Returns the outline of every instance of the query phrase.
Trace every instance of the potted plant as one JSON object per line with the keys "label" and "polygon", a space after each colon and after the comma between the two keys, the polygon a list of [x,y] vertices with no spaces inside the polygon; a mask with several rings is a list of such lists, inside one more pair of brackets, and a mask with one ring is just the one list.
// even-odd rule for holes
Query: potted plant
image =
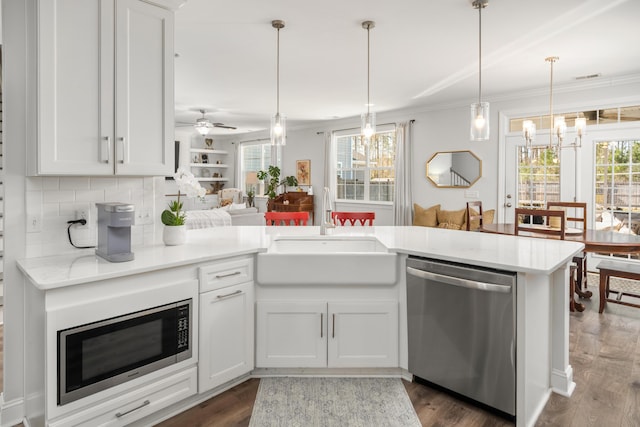
{"label": "potted plant", "polygon": [[161,220],[164,225],[163,234],[163,240],[166,245],[178,245],[183,244],[186,240],[186,227],[185,225],[186,213],[182,210],[183,204],[180,199],[182,194],[187,197],[198,197],[203,199],[207,191],[201,186],[192,173],[188,172],[183,168],[179,168],[173,177],[178,186],[178,192],[177,199],[169,203],[169,209],[165,209],[161,215]]}
{"label": "potted plant", "polygon": [[280,184],[279,179],[281,173],[280,168],[276,166],[270,165],[267,171],[261,170],[257,172],[257,178],[262,181],[265,181],[266,188],[265,193],[269,199],[267,203],[267,210],[271,211],[273,206],[274,200],[276,196],[276,192],[277,188]]}
{"label": "potted plant", "polygon": [[296,177],[294,176],[287,176],[282,180],[280,184],[284,186],[284,191],[286,194],[287,190],[287,187],[295,187],[298,185],[298,181]]}
{"label": "potted plant", "polygon": [[247,192],[247,198],[248,206],[250,207],[254,207],[254,202],[255,192],[253,188],[250,188]]}

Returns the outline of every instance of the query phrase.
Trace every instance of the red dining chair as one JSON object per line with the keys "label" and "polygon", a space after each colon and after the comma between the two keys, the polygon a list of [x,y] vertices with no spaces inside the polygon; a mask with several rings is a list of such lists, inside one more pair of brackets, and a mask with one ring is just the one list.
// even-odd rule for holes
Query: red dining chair
{"label": "red dining chair", "polygon": [[356,221],[363,226],[367,225],[372,226],[375,218],[375,212],[332,212],[332,218],[335,224],[338,225],[344,226],[348,220],[351,226],[356,226]]}
{"label": "red dining chair", "polygon": [[278,212],[273,211],[265,213],[266,226],[277,226],[282,225],[287,226],[291,225],[298,226],[303,225],[307,225],[309,217],[309,212]]}

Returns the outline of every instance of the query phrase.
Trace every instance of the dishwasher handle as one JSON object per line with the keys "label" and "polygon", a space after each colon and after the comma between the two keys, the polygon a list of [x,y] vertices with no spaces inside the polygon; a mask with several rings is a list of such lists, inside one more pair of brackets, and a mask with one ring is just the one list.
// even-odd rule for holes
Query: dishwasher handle
{"label": "dishwasher handle", "polygon": [[503,293],[511,293],[511,286],[482,282],[435,273],[422,270],[411,267],[406,268],[408,274],[424,279],[432,279],[452,285],[471,289],[475,289],[483,291]]}

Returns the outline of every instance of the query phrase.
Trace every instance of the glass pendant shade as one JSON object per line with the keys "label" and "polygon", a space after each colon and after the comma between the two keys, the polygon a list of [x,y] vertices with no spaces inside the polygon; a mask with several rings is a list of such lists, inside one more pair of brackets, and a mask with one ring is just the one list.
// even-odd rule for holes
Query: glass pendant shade
{"label": "glass pendant shade", "polygon": [[361,115],[361,134],[367,142],[369,141],[376,131],[376,112],[368,112]]}
{"label": "glass pendant shade", "polygon": [[586,133],[586,118],[584,117],[580,117],[575,119],[575,130],[578,137],[583,137]]}
{"label": "glass pendant shade", "polygon": [[566,130],[566,123],[564,117],[565,116],[558,116],[554,118],[554,133],[556,136],[558,140],[558,146],[561,146],[562,142],[564,139],[565,134]]}
{"label": "glass pendant shade", "polygon": [[530,146],[535,139],[536,131],[536,127],[535,123],[531,120],[524,120],[523,123],[523,136],[527,145]]}
{"label": "glass pendant shade", "polygon": [[489,102],[481,102],[477,103],[471,104],[470,115],[470,137],[472,141],[485,141],[489,139],[489,122],[490,124],[489,115]]}
{"label": "glass pendant shade", "polygon": [[271,120],[271,145],[286,145],[286,118],[278,113],[276,113]]}

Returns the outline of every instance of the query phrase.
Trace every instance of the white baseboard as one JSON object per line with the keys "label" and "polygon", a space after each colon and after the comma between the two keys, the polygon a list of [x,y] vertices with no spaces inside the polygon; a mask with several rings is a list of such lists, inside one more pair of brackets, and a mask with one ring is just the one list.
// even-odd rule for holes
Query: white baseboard
{"label": "white baseboard", "polygon": [[9,402],[4,402],[4,393],[0,397],[0,427],[11,427],[24,422],[25,427],[29,427],[29,425],[24,418],[24,399],[15,399]]}

